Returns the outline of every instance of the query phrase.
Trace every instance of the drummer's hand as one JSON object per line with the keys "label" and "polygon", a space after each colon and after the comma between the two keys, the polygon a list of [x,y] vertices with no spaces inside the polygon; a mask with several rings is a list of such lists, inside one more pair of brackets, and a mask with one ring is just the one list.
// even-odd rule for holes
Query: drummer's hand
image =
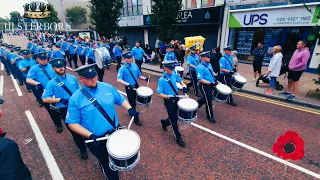
{"label": "drummer's hand", "polygon": [[182,93],[187,93],[188,91],[189,90],[185,87],[183,87],[182,91],[184,92]]}
{"label": "drummer's hand", "polygon": [[169,99],[172,100],[177,100],[178,102],[179,98],[180,97],[174,96],[170,96]]}
{"label": "drummer's hand", "polygon": [[151,79],[147,77],[145,80],[147,82]]}
{"label": "drummer's hand", "polygon": [[133,86],[129,84],[130,85],[124,86],[129,89],[133,89],[134,87]]}
{"label": "drummer's hand", "polygon": [[211,82],[211,86],[213,87],[217,85],[217,84],[216,80],[215,82]]}
{"label": "drummer's hand", "polygon": [[132,108],[131,107],[128,111],[129,115],[132,117],[138,117],[139,115],[139,113]]}
{"label": "drummer's hand", "polygon": [[93,141],[94,145],[98,145],[97,141],[95,140],[97,140],[97,136],[93,134],[91,134],[89,138],[93,140],[94,142]]}
{"label": "drummer's hand", "polygon": [[230,73],[232,76],[235,72],[234,71],[230,71]]}

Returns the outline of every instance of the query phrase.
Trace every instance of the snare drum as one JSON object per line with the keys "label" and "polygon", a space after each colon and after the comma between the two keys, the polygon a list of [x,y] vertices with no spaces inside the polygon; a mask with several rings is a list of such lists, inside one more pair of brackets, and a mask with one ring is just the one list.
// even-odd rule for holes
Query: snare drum
{"label": "snare drum", "polygon": [[117,171],[126,171],[131,169],[137,165],[139,161],[140,157],[140,139],[139,135],[135,132],[129,129],[121,129],[116,131],[110,135],[106,145],[107,146],[107,150],[109,154],[109,165],[112,170]]}
{"label": "snare drum", "polygon": [[232,93],[232,89],[228,86],[220,83],[218,84],[217,84],[213,92],[213,98],[218,101],[223,102],[227,101],[228,96]]}
{"label": "snare drum", "polygon": [[239,90],[242,89],[242,88],[247,81],[246,78],[245,78],[242,76],[238,75],[234,75],[231,80],[231,84],[232,86],[235,90]]}
{"label": "snare drum", "polygon": [[197,119],[197,115],[198,103],[197,101],[189,98],[184,98],[186,99],[180,99],[177,104],[178,106],[178,118],[183,122],[191,123]]}
{"label": "snare drum", "polygon": [[176,66],[175,69],[176,73],[182,78],[183,76],[184,68],[180,66]]}
{"label": "snare drum", "polygon": [[153,90],[151,88],[144,86],[139,87],[136,91],[137,91],[137,93],[136,100],[137,104],[145,106],[149,105],[151,102],[151,98],[153,94]]}

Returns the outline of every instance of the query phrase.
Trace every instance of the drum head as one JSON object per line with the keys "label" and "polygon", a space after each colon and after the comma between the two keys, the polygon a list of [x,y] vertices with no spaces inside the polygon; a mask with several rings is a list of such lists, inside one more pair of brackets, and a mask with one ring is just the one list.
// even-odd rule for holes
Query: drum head
{"label": "drum head", "polygon": [[140,96],[144,97],[148,97],[153,95],[153,90],[151,88],[144,86],[140,87],[137,89],[137,94]]}
{"label": "drum head", "polygon": [[176,66],[175,69],[177,71],[184,71],[184,68],[180,66]]}
{"label": "drum head", "polygon": [[247,82],[246,78],[244,78],[244,77],[239,75],[235,75],[234,77],[235,81],[239,82],[239,83],[243,84]]}
{"label": "drum head", "polygon": [[196,100],[188,98],[184,99],[180,99],[177,104],[178,104],[178,105],[181,109],[188,110],[196,110],[198,107],[198,102]]}
{"label": "drum head", "polygon": [[122,129],[116,131],[110,135],[106,145],[107,147],[108,153],[113,157],[117,159],[125,159],[130,158],[136,154],[139,151],[140,147],[140,138],[137,133],[129,129]]}
{"label": "drum head", "polygon": [[228,86],[223,84],[218,84],[216,87],[216,88],[220,93],[225,94],[227,95],[232,93],[232,89]]}

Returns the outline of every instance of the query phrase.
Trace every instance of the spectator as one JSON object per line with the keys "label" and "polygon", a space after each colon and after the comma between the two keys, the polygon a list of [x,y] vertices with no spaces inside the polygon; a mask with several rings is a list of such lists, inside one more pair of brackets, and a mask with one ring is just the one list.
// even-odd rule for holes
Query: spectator
{"label": "spectator", "polygon": [[233,51],[231,51],[231,55],[233,62],[233,68],[234,72],[237,72],[238,70],[238,64],[237,51],[235,50]]}
{"label": "spectator", "polygon": [[162,62],[164,59],[164,57],[166,53],[166,47],[169,43],[170,42],[165,42],[165,44],[163,44],[160,40],[159,44],[160,46],[160,50],[159,51],[161,60],[160,64],[160,68],[163,69],[163,65]]}
{"label": "spectator", "polygon": [[158,36],[155,42],[155,47],[156,49],[159,48],[159,44],[160,40]]}
{"label": "spectator", "polygon": [[220,52],[220,47],[215,47],[217,48],[212,49],[212,54],[210,60],[210,62],[213,68],[215,73],[218,74],[220,72],[220,68],[219,61],[222,56],[222,54]]}
{"label": "spectator", "polygon": [[178,62],[181,63],[181,67],[182,66],[184,62],[184,58],[185,52],[181,46],[181,43],[178,41],[176,41],[174,45],[174,52]]}
{"label": "spectator", "polygon": [[274,54],[270,61],[267,72],[266,73],[270,78],[270,89],[269,87],[266,91],[265,89],[265,94],[273,94],[274,88],[275,90],[276,78],[279,77],[282,64],[282,60],[283,56],[281,52],[282,50],[281,46],[278,45],[273,47],[273,54]]}
{"label": "spectator", "polygon": [[294,53],[289,63],[288,83],[287,91],[279,94],[283,95],[288,96],[287,99],[291,101],[295,99],[295,96],[298,90],[299,84],[299,80],[300,78],[307,66],[308,61],[310,57],[310,52],[308,47],[306,47],[306,42],[302,40],[300,40],[297,44],[297,49]]}
{"label": "spectator", "polygon": [[267,53],[267,49],[264,47],[264,43],[263,42],[259,42],[257,47],[253,50],[252,54],[254,57],[253,64],[254,76],[254,80],[253,78],[252,82],[256,81],[257,77],[257,74],[259,74],[259,78],[261,76],[261,72],[263,60],[266,53]]}

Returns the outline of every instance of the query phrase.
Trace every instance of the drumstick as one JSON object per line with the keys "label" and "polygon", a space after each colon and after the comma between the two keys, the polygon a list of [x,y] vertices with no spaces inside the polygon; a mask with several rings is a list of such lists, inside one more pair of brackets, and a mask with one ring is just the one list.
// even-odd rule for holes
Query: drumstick
{"label": "drumstick", "polygon": [[189,97],[185,92],[184,94],[188,99]]}
{"label": "drumstick", "polygon": [[128,128],[129,130],[134,119],[134,116],[133,116],[130,121],[129,126],[128,124]]}
{"label": "drumstick", "polygon": [[149,77],[147,85],[148,87],[150,80],[150,76],[149,75],[148,79]]}
{"label": "drumstick", "polygon": [[[108,136],[106,137],[97,138],[96,141],[108,140],[106,139],[110,138]],[[89,143],[94,142],[94,140],[86,140],[85,143]]]}

